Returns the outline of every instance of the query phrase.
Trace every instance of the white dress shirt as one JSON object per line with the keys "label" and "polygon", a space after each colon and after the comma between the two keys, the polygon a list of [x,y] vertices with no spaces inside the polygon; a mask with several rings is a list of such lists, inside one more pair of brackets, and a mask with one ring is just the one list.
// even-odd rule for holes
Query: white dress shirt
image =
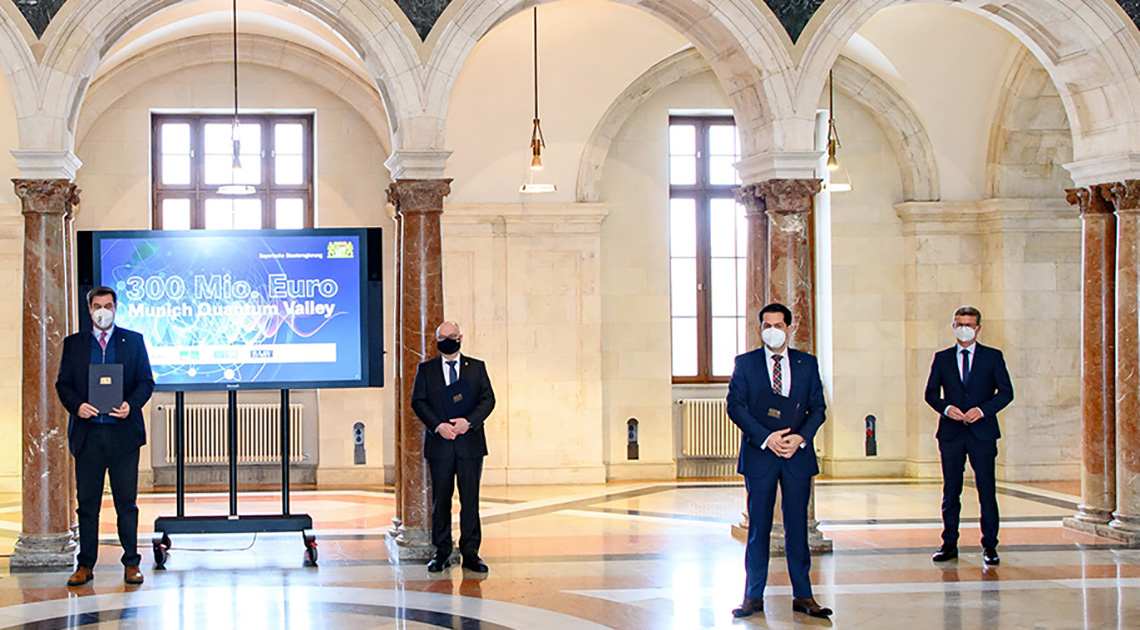
{"label": "white dress shirt", "polygon": [[[450,376],[450,368],[449,361],[446,357],[441,355],[443,374],[445,385],[451,385]],[[461,354],[456,356],[455,363],[455,368],[457,377],[461,375]]]}
{"label": "white dress shirt", "polygon": [[[786,345],[781,355],[781,388],[780,395],[787,398],[790,394],[791,374],[790,364],[788,358],[788,349]],[[764,348],[767,368],[770,385],[773,381],[773,372],[774,362],[772,358],[775,354],[765,344]]]}

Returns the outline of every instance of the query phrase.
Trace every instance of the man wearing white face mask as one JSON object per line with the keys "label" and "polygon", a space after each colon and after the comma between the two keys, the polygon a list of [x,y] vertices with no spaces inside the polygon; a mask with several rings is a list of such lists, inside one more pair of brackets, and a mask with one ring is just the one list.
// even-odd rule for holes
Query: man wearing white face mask
{"label": "man wearing white face mask", "polygon": [[[138,508],[136,504],[140,448],[146,441],[142,409],[150,398],[155,384],[142,334],[113,325],[118,301],[115,291],[108,287],[95,287],[87,295],[92,327],[65,338],[56,388],[58,396],[70,415],[68,431],[69,448],[75,459],[75,466],[80,544],[76,570],[68,580],[68,586],[79,586],[92,580],[98,551],[99,519],[105,478],[109,477],[117,518],[118,535],[123,551],[124,581],[135,586],[143,582],[137,545]],[[122,402],[104,414],[91,403],[89,380],[92,365],[122,364]],[[96,374],[109,380],[116,377]]]}
{"label": "man wearing white face mask", "polygon": [[774,506],[777,486],[781,489],[787,566],[792,585],[792,610],[816,617],[830,617],[832,610],[817,603],[813,596],[809,576],[811,559],[808,543],[808,508],[812,479],[819,471],[812,440],[825,420],[825,402],[817,360],[813,355],[788,348],[788,332],[792,324],[792,313],[785,305],[773,303],[760,310],[762,348],[738,356],[729,385],[727,408],[730,418],[742,431],[738,470],[745,478],[748,497],[749,529],[745,556],[746,582],[743,604],[732,611],[735,617],[747,617],[763,611]]}
{"label": "man wearing white face mask", "polygon": [[1011,380],[1001,351],[976,342],[981,325],[981,314],[975,307],[963,306],[955,311],[952,324],[957,344],[935,354],[925,392],[925,400],[940,416],[937,432],[944,482],[942,508],[943,525],[942,544],[932,558],[937,563],[958,558],[959,521],[964,467],[968,457],[973,470],[980,503],[983,559],[987,566],[999,565],[1000,559],[997,552],[999,521],[995,476],[997,440],[1001,437],[996,415],[1012,402],[1014,395]]}

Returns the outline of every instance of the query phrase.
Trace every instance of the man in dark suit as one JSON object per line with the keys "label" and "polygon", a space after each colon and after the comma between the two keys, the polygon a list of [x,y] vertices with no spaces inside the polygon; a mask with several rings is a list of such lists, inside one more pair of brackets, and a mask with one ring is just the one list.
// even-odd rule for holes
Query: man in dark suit
{"label": "man in dark suit", "polygon": [[413,387],[411,405],[416,415],[425,425],[424,453],[430,471],[432,490],[432,542],[436,550],[428,565],[428,572],[439,572],[449,566],[453,545],[451,526],[452,497],[457,483],[461,502],[459,544],[463,568],[484,574],[489,570],[478,554],[481,541],[481,530],[478,509],[480,480],[484,456],[488,454],[484,426],[485,421],[495,406],[495,398],[485,365],[481,360],[459,355],[462,335],[457,324],[445,321],[436,331],[439,356],[419,364]]}
{"label": "man in dark suit", "polygon": [[1013,401],[1014,395],[1010,377],[1001,351],[975,342],[981,323],[981,314],[975,307],[963,306],[955,311],[952,322],[957,344],[935,354],[925,391],[925,400],[940,416],[936,437],[938,441],[944,482],[942,508],[943,525],[942,544],[932,558],[936,563],[958,558],[959,521],[965,461],[968,457],[973,470],[980,504],[983,557],[985,565],[995,566],[1001,562],[997,552],[999,521],[995,476],[995,462],[1000,431],[996,415]]}
{"label": "man in dark suit", "polygon": [[[87,299],[93,328],[70,335],[65,339],[56,386],[58,396],[70,415],[68,431],[69,448],[75,460],[80,548],[77,560],[78,567],[68,580],[68,586],[79,586],[92,580],[98,552],[99,518],[105,478],[109,475],[117,519],[118,536],[123,550],[124,579],[129,584],[142,584],[143,575],[139,568],[141,557],[137,552],[138,509],[136,504],[140,448],[146,441],[142,410],[154,390],[154,380],[142,334],[113,325],[118,300],[115,291],[108,287],[97,287],[88,292]],[[89,402],[89,375],[91,364],[116,364],[123,365],[122,389],[124,401],[107,413],[103,413]]]}
{"label": "man in dark suit", "polygon": [[763,610],[763,597],[768,571],[771,532],[777,485],[781,489],[787,564],[793,590],[793,610],[817,617],[829,617],[833,611],[817,603],[813,596],[809,575],[811,562],[808,541],[808,508],[812,479],[819,471],[812,440],[825,420],[825,401],[817,360],[812,355],[788,348],[788,332],[793,320],[791,311],[781,303],[766,305],[760,312],[762,348],[737,356],[726,399],[729,417],[743,431],[737,471],[744,475],[748,497],[749,530],[746,548],[746,586],[743,604],[732,611],[735,617],[747,617]]}

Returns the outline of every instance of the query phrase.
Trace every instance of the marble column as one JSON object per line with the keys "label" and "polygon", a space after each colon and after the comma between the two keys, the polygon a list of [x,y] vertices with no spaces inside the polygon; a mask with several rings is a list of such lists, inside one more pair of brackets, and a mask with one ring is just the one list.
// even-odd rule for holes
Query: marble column
{"label": "marble column", "polygon": [[1140,326],[1138,302],[1140,298],[1140,180],[1129,180],[1112,186],[1112,194],[1117,216],[1116,289],[1116,481],[1116,508],[1108,528],[1113,538],[1133,543],[1140,542]]}
{"label": "marble column", "polygon": [[[790,332],[790,347],[814,354],[814,278],[812,213],[815,195],[821,190],[821,181],[814,179],[773,179],[740,188],[736,196],[749,211],[749,277],[747,281],[749,317],[749,348],[759,347],[759,327],[755,318],[762,305],[769,302],[780,302],[789,307],[794,315],[794,327]],[[832,552],[832,541],[823,537],[815,517],[814,488],[809,504],[809,545],[814,553]],[[784,544],[779,505],[777,506],[772,538],[772,551],[782,553]],[[745,514],[745,522],[733,528],[734,536],[746,538],[748,518]],[[767,257],[763,265],[753,261],[753,249],[762,253]],[[761,212],[767,217],[761,230],[760,220],[751,216]],[[754,299],[761,305],[752,310]],[[758,238],[766,238],[766,242],[756,243]],[[763,268],[763,275],[756,271]]]}
{"label": "marble column", "polygon": [[392,537],[400,560],[427,559],[435,552],[430,543],[430,486],[427,467],[423,455],[424,428],[411,410],[410,397],[418,364],[436,354],[435,330],[444,319],[442,275],[441,218],[444,198],[450,191],[450,179],[399,179],[388,188],[389,201],[395,206],[399,229],[398,276],[395,355],[396,403],[398,434],[397,484],[396,495],[399,533]]}
{"label": "marble column", "polygon": [[69,464],[70,457],[67,446],[67,414],[55,395],[54,384],[68,323],[68,293],[66,265],[67,219],[78,199],[77,187],[69,179],[15,179],[15,191],[21,201],[25,227],[23,284],[22,408],[23,424],[22,481],[22,529],[11,560],[13,570],[46,568],[69,569],[73,566],[76,544],[71,531]]}
{"label": "marble column", "polygon": [[1116,503],[1115,315],[1115,287],[1117,230],[1110,184],[1066,190],[1066,199],[1070,204],[1078,206],[1082,222],[1082,378],[1081,412],[1083,449],[1081,483],[1081,503],[1075,516],[1063,520],[1066,527],[1096,534],[1096,526],[1109,523]]}
{"label": "marble column", "polygon": [[769,221],[763,199],[756,194],[756,185],[747,185],[736,189],[736,200],[745,207],[748,230],[748,241],[746,283],[746,348],[752,349],[761,346],[760,329],[757,325],[759,310],[768,303],[769,262],[768,257],[768,237]]}

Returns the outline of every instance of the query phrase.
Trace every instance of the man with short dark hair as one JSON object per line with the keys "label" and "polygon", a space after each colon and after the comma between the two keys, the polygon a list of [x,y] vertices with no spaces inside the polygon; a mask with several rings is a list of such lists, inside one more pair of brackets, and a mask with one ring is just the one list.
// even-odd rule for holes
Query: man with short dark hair
{"label": "man with short dark hair", "polygon": [[958,558],[959,523],[964,467],[968,457],[973,470],[980,504],[983,557],[985,565],[993,566],[1001,563],[997,552],[999,521],[995,474],[997,442],[1001,435],[996,415],[1013,401],[1014,392],[1002,351],[976,343],[981,326],[981,313],[973,306],[962,306],[955,311],[952,324],[957,344],[935,354],[925,391],[925,400],[940,416],[936,437],[938,441],[944,482],[942,508],[943,529],[941,546],[931,558],[937,563]]}
{"label": "man with short dark hair", "polygon": [[[101,286],[88,291],[87,299],[93,328],[65,337],[56,388],[58,396],[70,415],[68,431],[69,449],[75,459],[75,466],[80,544],[76,570],[68,580],[68,586],[79,586],[92,580],[98,552],[100,511],[105,480],[108,475],[117,516],[118,535],[123,551],[124,578],[127,584],[141,584],[144,578],[139,566],[141,557],[137,552],[138,509],[136,505],[140,448],[146,441],[142,407],[149,401],[155,385],[144,340],[141,334],[114,325],[118,297],[113,289]],[[106,414],[90,404],[89,375],[92,364],[122,364],[122,402]]]}
{"label": "man with short dark hair", "polygon": [[770,540],[777,485],[781,490],[787,566],[792,585],[792,610],[816,617],[830,617],[832,610],[817,603],[813,596],[809,575],[811,562],[808,541],[808,504],[810,500],[812,477],[820,473],[812,440],[825,420],[825,401],[817,360],[813,355],[788,348],[788,339],[793,320],[791,310],[782,304],[772,303],[760,310],[762,348],[737,356],[727,398],[729,418],[743,431],[737,471],[745,477],[748,499],[749,529],[745,555],[746,585],[743,603],[732,612],[735,617],[747,617],[763,611],[763,597],[768,572]]}

